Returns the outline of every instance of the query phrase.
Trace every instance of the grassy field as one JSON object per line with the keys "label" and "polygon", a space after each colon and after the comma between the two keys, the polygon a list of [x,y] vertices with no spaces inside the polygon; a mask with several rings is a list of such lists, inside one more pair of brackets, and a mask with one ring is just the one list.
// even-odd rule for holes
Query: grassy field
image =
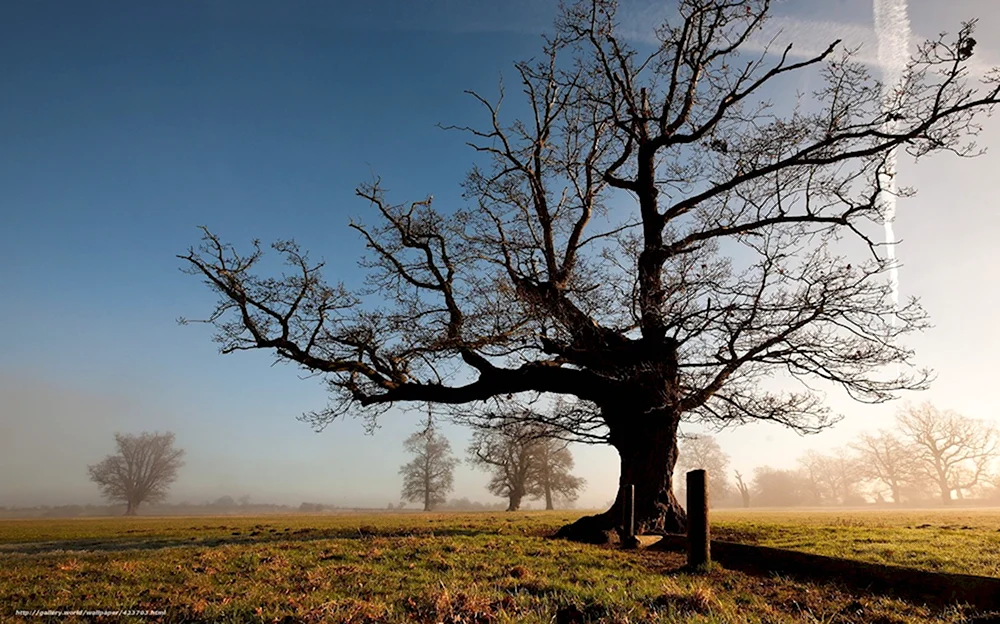
{"label": "grassy field", "polygon": [[712,514],[713,538],[763,545],[873,562],[912,567],[934,571],[1000,577],[1000,510],[924,510],[920,511],[866,510],[811,510],[807,511],[721,510]]}
{"label": "grassy field", "polygon": [[[0,520],[0,610],[2,621],[33,621],[15,610],[147,610],[160,616],[109,616],[105,621],[238,622],[418,622],[459,624],[505,622],[889,622],[965,621],[963,609],[934,610],[882,597],[860,596],[832,585],[813,585],[778,577],[760,577],[719,569],[703,575],[685,574],[681,554],[649,551],[628,552],[549,539],[544,536],[576,515],[566,512],[530,512],[514,514],[408,514],[40,520]],[[946,568],[980,557],[977,573],[996,572],[1000,513],[918,514],[716,512],[717,536],[877,560],[885,555],[869,541],[892,535],[882,547],[913,554],[892,562]],[[87,617],[59,617],[60,622],[84,621]],[[955,553],[937,553],[939,547],[952,548]]]}

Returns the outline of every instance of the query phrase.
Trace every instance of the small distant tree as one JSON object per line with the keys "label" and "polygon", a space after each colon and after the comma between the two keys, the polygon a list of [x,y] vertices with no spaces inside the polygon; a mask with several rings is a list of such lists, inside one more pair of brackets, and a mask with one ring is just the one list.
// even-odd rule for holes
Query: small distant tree
{"label": "small distant tree", "polygon": [[706,470],[709,478],[709,490],[711,498],[716,501],[721,500],[728,495],[730,488],[727,476],[730,457],[724,452],[713,436],[707,435],[692,435],[682,439],[679,444],[679,455],[677,463],[680,471],[681,483],[684,483],[684,476],[688,471],[700,469]]}
{"label": "small distant tree", "polygon": [[843,449],[837,449],[830,454],[823,454],[810,450],[798,459],[802,475],[808,483],[811,497],[815,503],[842,504],[859,501],[857,487],[863,479],[861,470],[856,459]]}
{"label": "small distant tree", "polygon": [[453,490],[453,470],[458,460],[452,456],[450,442],[438,432],[433,420],[429,415],[423,428],[410,436],[404,443],[404,448],[414,456],[413,460],[401,467],[400,472],[404,478],[402,497],[406,501],[423,503],[424,511],[430,511],[447,500],[447,495]]}
{"label": "small distant tree", "polygon": [[545,510],[554,510],[556,498],[571,503],[577,499],[580,491],[586,483],[584,479],[570,474],[575,464],[566,441],[550,437],[541,437],[534,446],[534,457],[532,477],[529,481],[529,492],[534,499],[545,499]]}
{"label": "small distant tree", "polygon": [[981,499],[995,503],[1000,503],[1000,475],[996,475],[987,482],[982,484],[979,488],[980,499]]}
{"label": "small distant tree", "polygon": [[912,484],[921,479],[918,472],[919,466],[911,449],[893,433],[885,430],[879,430],[876,434],[862,433],[851,446],[858,455],[859,460],[858,465],[864,478],[878,482],[889,488],[894,505],[901,504],[904,490],[908,484]]}
{"label": "small distant tree", "polygon": [[226,508],[230,508],[236,505],[235,500],[230,496],[226,495],[216,499],[212,504],[212,506]]}
{"label": "small distant tree", "polygon": [[139,505],[144,502],[152,503],[164,500],[169,487],[177,477],[177,471],[183,464],[184,450],[174,448],[175,437],[173,433],[145,432],[139,435],[115,434],[117,453],[107,457],[99,463],[88,466],[89,478],[100,486],[102,495],[109,500],[127,503],[125,515],[136,515]]}
{"label": "small distant tree", "polygon": [[474,432],[472,442],[469,448],[469,461],[473,466],[486,470],[490,473],[490,480],[487,486],[488,492],[508,499],[507,511],[516,511],[520,509],[523,499],[528,493],[530,480],[537,471],[533,470],[540,441],[529,424],[515,423],[502,428],[492,429],[479,429]]}
{"label": "small distant tree", "polygon": [[907,405],[897,413],[897,422],[901,435],[909,444],[920,469],[937,484],[942,500],[946,505],[952,503],[952,491],[960,492],[974,487],[989,476],[989,467],[1000,454],[1000,437],[994,424],[969,418],[949,410],[940,410],[927,401],[919,405]]}
{"label": "small distant tree", "polygon": [[245,507],[250,505],[250,499],[251,499],[250,495],[244,495],[239,497],[238,502],[238,503],[241,507]]}
{"label": "small distant tree", "polygon": [[758,506],[769,507],[786,507],[803,505],[810,500],[809,483],[797,470],[784,470],[763,466],[755,469],[754,482],[755,498]]}
{"label": "small distant tree", "polygon": [[743,480],[741,473],[739,471],[735,471],[736,485],[740,495],[743,508],[749,508],[751,499],[750,494],[750,490],[747,484]]}

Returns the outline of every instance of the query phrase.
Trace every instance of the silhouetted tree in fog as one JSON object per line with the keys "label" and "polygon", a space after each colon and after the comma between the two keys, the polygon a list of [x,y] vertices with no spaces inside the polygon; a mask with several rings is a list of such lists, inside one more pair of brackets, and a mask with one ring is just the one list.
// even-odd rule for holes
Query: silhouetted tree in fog
{"label": "silhouetted tree in fog", "polygon": [[850,455],[843,449],[836,449],[827,455],[810,449],[798,459],[801,473],[808,485],[812,504],[846,504],[858,501],[857,487],[864,478],[856,457]]}
{"label": "silhouetted tree in fog", "polygon": [[173,448],[175,437],[173,433],[143,433],[139,436],[115,433],[117,453],[107,457],[99,463],[88,466],[90,479],[99,485],[103,496],[107,499],[126,503],[126,515],[135,515],[140,504],[144,502],[152,503],[164,500],[170,485],[176,478],[178,469],[183,465],[181,459],[185,451]]}
{"label": "silhouetted tree in fog", "polygon": [[851,446],[859,456],[859,468],[864,478],[879,482],[889,488],[894,505],[900,505],[907,485],[914,484],[927,477],[919,473],[919,463],[912,448],[910,448],[894,434],[885,430],[879,430],[876,434],[862,433]]}
{"label": "silhouetted tree in fog", "polygon": [[575,464],[567,442],[551,437],[544,436],[537,439],[533,452],[532,474],[529,483],[529,494],[534,498],[544,499],[546,511],[555,509],[555,500],[558,498],[568,502],[573,502],[578,498],[579,492],[585,485],[585,479],[570,474]]}
{"label": "silhouetted tree in fog", "polygon": [[470,464],[489,471],[490,479],[487,488],[491,493],[508,499],[507,511],[516,511],[520,509],[522,500],[528,493],[533,471],[539,441],[531,424],[513,423],[508,426],[492,429],[476,429],[468,452]]}
{"label": "silhouetted tree in fog", "polygon": [[[474,426],[475,431],[469,451],[471,463],[489,470],[492,475],[488,488],[491,493],[509,498],[508,512],[519,509],[524,496],[545,500],[546,510],[554,509],[556,497],[568,502],[575,501],[586,480],[571,475],[574,462],[566,440],[561,439],[559,428],[544,424],[532,410],[514,408],[517,412],[509,411],[503,425],[483,426],[476,416],[462,418]],[[556,409],[563,409],[557,404]]]}
{"label": "silhouetted tree in fog", "polygon": [[749,486],[744,482],[741,474],[739,471],[735,471],[736,485],[740,495],[743,508],[750,508],[751,499]]}
{"label": "silhouetted tree in fog", "polygon": [[688,471],[699,469],[703,469],[707,471],[709,478],[709,492],[713,501],[721,501],[729,494],[730,488],[728,473],[729,457],[721,448],[713,436],[703,434],[687,436],[679,442],[678,471],[682,480]]}
{"label": "silhouetted tree in fog", "polygon": [[755,506],[770,507],[785,507],[803,505],[810,501],[811,497],[808,480],[801,475],[798,471],[777,469],[767,466],[755,468],[753,481]]}
{"label": "silhouetted tree in fog", "polygon": [[951,504],[953,490],[960,496],[962,491],[974,487],[987,477],[990,466],[1000,453],[1000,438],[995,424],[969,418],[949,410],[939,410],[927,401],[919,405],[907,405],[897,413],[897,424],[900,434],[910,447],[921,471],[936,483],[944,504]]}
{"label": "silhouetted tree in fog", "polygon": [[401,467],[400,472],[404,478],[402,497],[406,501],[423,503],[424,511],[430,511],[447,500],[447,495],[453,490],[453,470],[458,460],[452,456],[450,444],[437,430],[432,418],[429,415],[424,427],[407,438],[404,444],[405,450],[414,456],[413,460]]}
{"label": "silhouetted tree in fog", "polygon": [[[636,47],[618,26],[616,1],[580,0],[562,5],[553,31],[534,60],[514,65],[528,112],[520,121],[501,113],[500,99],[471,94],[485,114],[481,127],[464,128],[479,159],[465,179],[463,205],[435,206],[432,198],[395,204],[377,179],[356,191],[371,207],[375,223],[351,222],[371,252],[363,260],[371,281],[357,290],[322,279],[322,266],[288,240],[272,245],[292,270],[266,276],[259,241],[241,253],[206,229],[201,247],[182,256],[188,270],[202,278],[220,299],[208,316],[224,354],[260,348],[325,377],[333,396],[328,409],[305,416],[320,428],[347,412],[365,414],[373,421],[399,401],[486,409],[497,398],[526,401],[539,395],[563,396],[588,408],[585,419],[557,418],[570,430],[613,445],[620,457],[620,483],[635,484],[635,517],[638,531],[683,531],[687,521],[671,487],[682,419],[729,425],[764,420],[808,432],[821,430],[836,419],[810,381],[835,384],[859,401],[878,403],[894,399],[896,390],[926,388],[928,375],[912,369],[907,335],[928,325],[917,301],[896,306],[887,274],[893,264],[879,238],[897,149],[917,158],[943,152],[974,156],[978,117],[1000,101],[1000,73],[970,85],[966,78],[974,24],[962,25],[956,37],[923,44],[888,98],[866,65],[836,40],[816,56],[798,57],[788,48],[761,52],[755,42],[771,9],[768,0],[678,0],[664,24],[645,24],[653,40]],[[621,499],[611,509],[563,528],[560,536],[600,541],[621,522]],[[769,98],[805,75],[813,82],[809,94],[787,106],[774,107]],[[778,371],[804,382],[795,392],[784,392],[765,382]],[[845,240],[860,244],[864,257],[844,256]]]}

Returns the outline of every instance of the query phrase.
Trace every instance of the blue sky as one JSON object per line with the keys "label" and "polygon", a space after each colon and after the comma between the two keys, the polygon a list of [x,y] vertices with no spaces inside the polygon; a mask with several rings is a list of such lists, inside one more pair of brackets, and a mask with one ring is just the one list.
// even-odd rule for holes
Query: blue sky
{"label": "blue sky", "polygon": [[[0,504],[97,501],[97,489],[86,482],[85,467],[110,451],[113,431],[174,430],[189,456],[173,500],[203,500],[225,494],[294,503],[305,500],[382,506],[398,499],[402,439],[417,425],[414,417],[391,413],[375,436],[365,436],[359,422],[346,420],[317,435],[294,417],[326,403],[322,386],[260,353],[219,357],[206,327],[176,325],[177,316],[197,317],[212,305],[211,294],[193,278],[180,273],[176,255],[197,241],[202,223],[236,244],[291,237],[328,262],[330,279],[356,282],[360,242],[345,223],[367,209],[352,191],[376,172],[398,202],[434,194],[439,207],[456,202],[471,155],[461,134],[436,129],[435,123],[470,124],[483,120],[464,88],[494,95],[499,74],[512,75],[511,62],[534,54],[554,12],[554,2],[485,3],[436,0],[429,2],[53,2],[0,2],[0,355]],[[943,398],[981,418],[988,400],[971,399],[961,383],[983,369],[952,343],[970,339],[966,307],[956,302],[954,275],[940,270],[943,263],[987,272],[994,257],[978,243],[955,244],[955,238],[980,236],[998,223],[986,208],[993,198],[982,181],[996,160],[981,159],[971,168],[942,163],[922,175],[909,222],[902,213],[896,232],[913,246],[902,252],[904,293],[931,295],[929,309],[949,332],[927,343],[932,365],[946,367]],[[794,33],[826,36],[831,22],[848,33],[871,31],[871,4],[854,0],[825,3],[789,0],[776,6]],[[799,439],[767,427],[724,437],[734,461],[748,469]],[[579,472],[593,485],[580,503],[598,505],[612,497],[618,467],[609,449],[578,449]],[[1000,22],[998,10],[987,1],[961,0],[951,21],[983,15],[983,34]],[[923,37],[941,29],[939,4],[911,1],[914,29]],[[966,175],[963,222],[935,217],[930,205],[962,201],[947,183]],[[461,468],[455,495],[487,500],[484,475]],[[456,451],[465,450],[465,432],[449,428]],[[935,236],[953,227],[949,241],[935,246]],[[995,58],[996,45],[983,38],[982,47]],[[633,16],[643,14],[635,1],[626,5]]]}
{"label": "blue sky", "polygon": [[[324,500],[340,497],[336,460],[353,469],[374,460],[391,481],[403,459],[400,445],[411,424],[365,439],[358,423],[346,422],[319,437],[293,417],[326,402],[318,382],[300,380],[292,367],[271,368],[266,354],[220,358],[204,326],[177,327],[177,316],[199,316],[212,302],[195,278],[180,274],[176,255],[198,240],[197,224],[208,225],[235,243],[293,237],[329,263],[331,279],[359,280],[354,263],[362,247],[346,222],[366,209],[352,190],[377,172],[397,198],[434,194],[454,202],[468,161],[461,135],[438,130],[436,123],[469,123],[474,111],[462,89],[495,91],[498,75],[513,59],[533,52],[538,35],[484,31],[469,16],[449,15],[447,3],[438,3],[437,32],[399,27],[420,17],[401,3],[372,13],[367,4],[299,3],[6,3],[0,11],[0,71],[6,83],[0,105],[0,181],[3,209],[0,233],[3,293],[0,317],[11,330],[0,341],[0,366],[19,388],[41,379],[36,405],[55,393],[122,397],[119,407],[93,406],[110,414],[55,415],[44,409],[27,423],[9,398],[2,417],[17,434],[7,439],[12,448],[21,437],[37,444],[38,430],[86,431],[91,460],[102,457],[113,430],[172,429],[189,454],[189,470],[176,489],[196,492],[215,480],[220,494],[248,490],[276,495],[308,480],[324,484],[302,492]],[[377,503],[396,500],[398,484],[382,484]],[[284,471],[255,474],[252,460]],[[20,496],[35,485],[13,488]]]}

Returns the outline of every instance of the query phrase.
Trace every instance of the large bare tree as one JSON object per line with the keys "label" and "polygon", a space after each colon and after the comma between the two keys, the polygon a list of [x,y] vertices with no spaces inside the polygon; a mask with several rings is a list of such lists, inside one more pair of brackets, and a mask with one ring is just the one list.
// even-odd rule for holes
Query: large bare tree
{"label": "large bare tree", "polygon": [[[262,348],[327,378],[332,395],[330,408],[308,416],[319,427],[350,411],[376,418],[395,403],[420,402],[484,409],[496,397],[563,396],[588,408],[570,410],[565,429],[614,446],[621,459],[620,482],[635,485],[636,520],[639,531],[682,530],[686,519],[671,490],[679,425],[684,418],[729,426],[763,419],[812,433],[834,420],[812,380],[841,388],[858,401],[890,401],[898,390],[925,388],[928,373],[912,369],[912,353],[900,338],[927,325],[917,301],[895,305],[887,278],[892,262],[879,241],[897,150],[919,157],[941,152],[974,156],[978,117],[998,103],[1000,75],[971,81],[967,64],[974,50],[973,23],[920,47],[899,84],[884,85],[837,40],[817,56],[798,57],[790,46],[761,53],[747,45],[769,17],[770,0],[679,0],[673,16],[655,29],[653,45],[632,45],[617,27],[615,1],[581,0],[564,7],[538,59],[514,65],[528,113],[510,120],[498,98],[472,93],[486,114],[483,126],[462,129],[479,160],[464,182],[466,205],[437,208],[431,200],[393,203],[377,180],[358,188],[358,195],[373,207],[374,223],[351,223],[372,252],[363,260],[372,288],[357,292],[323,281],[322,266],[290,241],[273,245],[292,267],[289,275],[267,276],[259,266],[263,251],[257,242],[244,254],[206,229],[202,245],[181,257],[220,297],[206,321],[215,325],[223,353]],[[619,524],[622,500],[609,510],[566,527],[560,534],[586,540]],[[820,85],[811,96],[776,105],[769,99],[804,73]],[[804,383],[791,391],[766,383],[776,372]]]}
{"label": "large bare tree", "polygon": [[917,405],[906,405],[897,414],[897,425],[903,438],[907,441],[920,470],[937,485],[944,504],[952,504],[954,491],[960,499],[964,491],[974,487],[990,476],[989,471],[993,462],[1000,456],[1000,435],[995,424],[969,418],[949,410],[940,410],[928,401]]}
{"label": "large bare tree", "polygon": [[405,450],[413,455],[413,459],[399,469],[404,478],[401,498],[405,501],[423,503],[423,511],[430,511],[447,501],[447,496],[453,489],[453,478],[454,468],[458,461],[452,454],[449,441],[439,431],[431,416],[429,415],[423,427],[408,437],[404,444]]}
{"label": "large bare tree", "polygon": [[169,487],[176,479],[178,470],[183,464],[184,450],[174,448],[175,437],[173,433],[145,432],[139,435],[115,434],[117,453],[107,457],[99,463],[88,466],[90,479],[99,485],[103,496],[110,500],[126,503],[125,515],[136,515],[139,505],[144,502],[160,502],[166,497]]}

